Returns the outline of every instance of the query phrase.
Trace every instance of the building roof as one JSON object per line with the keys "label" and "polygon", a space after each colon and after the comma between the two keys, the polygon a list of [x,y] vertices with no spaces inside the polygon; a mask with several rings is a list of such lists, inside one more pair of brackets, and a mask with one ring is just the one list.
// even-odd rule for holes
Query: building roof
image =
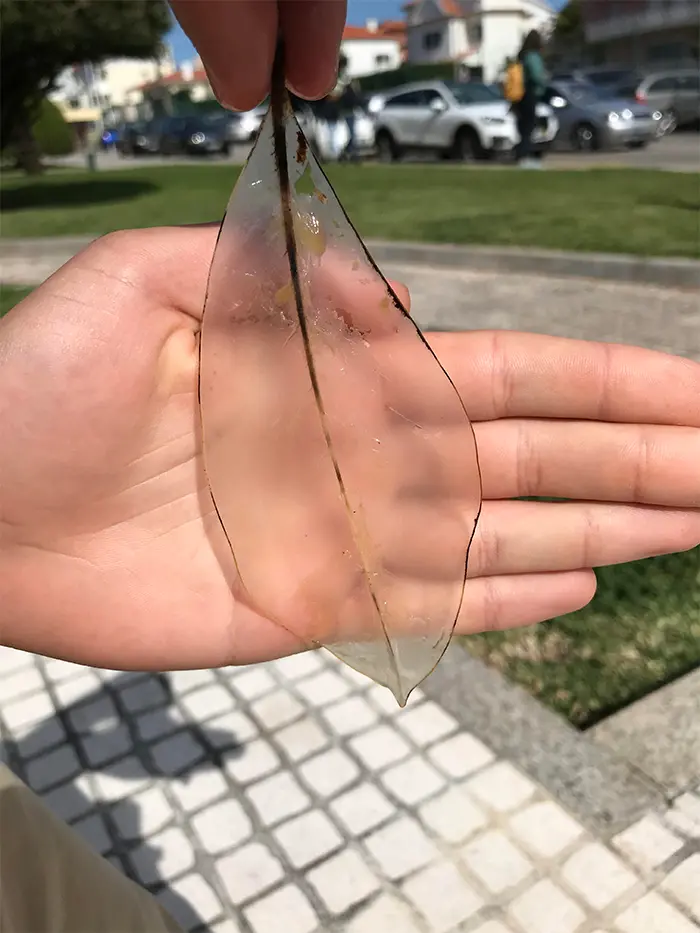
{"label": "building roof", "polygon": [[138,86],[138,90],[144,90],[151,87],[165,85],[176,84],[180,83],[185,84],[190,84],[200,82],[208,82],[208,77],[205,69],[195,69],[192,74],[192,78],[186,78],[181,70],[179,69],[169,74],[161,77]]}
{"label": "building roof", "polygon": [[377,23],[376,28],[370,28],[367,26],[359,26],[347,25],[343,32],[343,40],[384,40],[393,39],[400,41],[404,38],[406,29],[405,22],[398,20]]}

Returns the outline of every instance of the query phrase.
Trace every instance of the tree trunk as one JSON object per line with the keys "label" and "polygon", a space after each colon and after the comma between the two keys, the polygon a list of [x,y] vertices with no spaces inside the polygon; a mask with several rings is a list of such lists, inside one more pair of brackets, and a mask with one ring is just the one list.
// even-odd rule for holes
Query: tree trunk
{"label": "tree trunk", "polygon": [[33,132],[29,113],[16,124],[13,141],[17,159],[17,165],[29,175],[37,175],[43,172],[44,167],[41,161],[41,153]]}

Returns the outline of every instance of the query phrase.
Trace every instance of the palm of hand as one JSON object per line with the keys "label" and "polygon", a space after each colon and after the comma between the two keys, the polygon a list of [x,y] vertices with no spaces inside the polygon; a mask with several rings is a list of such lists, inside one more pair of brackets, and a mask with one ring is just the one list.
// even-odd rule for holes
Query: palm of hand
{"label": "palm of hand", "polygon": [[[7,643],[106,667],[158,669],[244,663],[277,656],[301,647],[291,635],[230,596],[236,580],[227,571],[226,544],[211,503],[202,466],[197,403],[197,332],[215,231],[206,228],[122,234],[101,241],[54,276],[4,322],[0,347],[0,418],[4,433],[0,465],[0,602],[14,631]],[[619,360],[619,399],[608,401],[612,425],[499,419],[499,404],[526,418],[589,418],[590,398],[545,398],[540,370],[555,341],[530,352],[529,369],[536,374],[525,404],[512,377],[506,401],[493,378],[498,343],[489,335],[443,339],[437,350],[458,383],[471,387],[488,501],[475,550],[462,630],[533,622],[584,605],[594,590],[590,566],[693,546],[700,540],[700,487],[694,464],[700,461],[700,414],[697,403],[700,376],[695,364],[646,353],[641,377],[624,379],[631,358]],[[513,495],[578,496],[633,505],[556,505],[503,501]],[[642,396],[652,381],[669,386],[664,398],[646,400],[653,428],[639,426]],[[599,469],[600,457],[615,457],[605,478]],[[524,533],[535,526],[539,545]],[[519,346],[528,356],[527,338]]]}

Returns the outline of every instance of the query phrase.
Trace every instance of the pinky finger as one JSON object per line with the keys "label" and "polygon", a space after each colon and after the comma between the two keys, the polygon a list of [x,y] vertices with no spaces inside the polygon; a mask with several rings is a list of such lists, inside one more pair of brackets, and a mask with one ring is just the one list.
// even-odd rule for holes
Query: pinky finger
{"label": "pinky finger", "polygon": [[590,602],[596,592],[596,578],[593,570],[505,575],[475,578],[467,581],[462,607],[454,634],[467,635],[487,631],[497,631],[535,624],[582,608]]}

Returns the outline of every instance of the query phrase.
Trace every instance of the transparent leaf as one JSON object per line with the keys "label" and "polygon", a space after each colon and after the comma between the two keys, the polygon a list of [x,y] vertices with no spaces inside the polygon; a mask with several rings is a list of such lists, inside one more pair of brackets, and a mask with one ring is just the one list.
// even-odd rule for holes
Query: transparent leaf
{"label": "transparent leaf", "polygon": [[480,507],[480,483],[474,436],[459,394],[359,239],[301,133],[285,95],[284,109],[267,113],[256,144],[231,196],[213,260],[201,334],[200,393],[205,467],[212,496],[232,550],[245,598],[255,610],[295,635],[305,646],[324,645],[349,665],[390,688],[402,706],[413,688],[434,668],[449,642],[463,600],[467,554]]}

